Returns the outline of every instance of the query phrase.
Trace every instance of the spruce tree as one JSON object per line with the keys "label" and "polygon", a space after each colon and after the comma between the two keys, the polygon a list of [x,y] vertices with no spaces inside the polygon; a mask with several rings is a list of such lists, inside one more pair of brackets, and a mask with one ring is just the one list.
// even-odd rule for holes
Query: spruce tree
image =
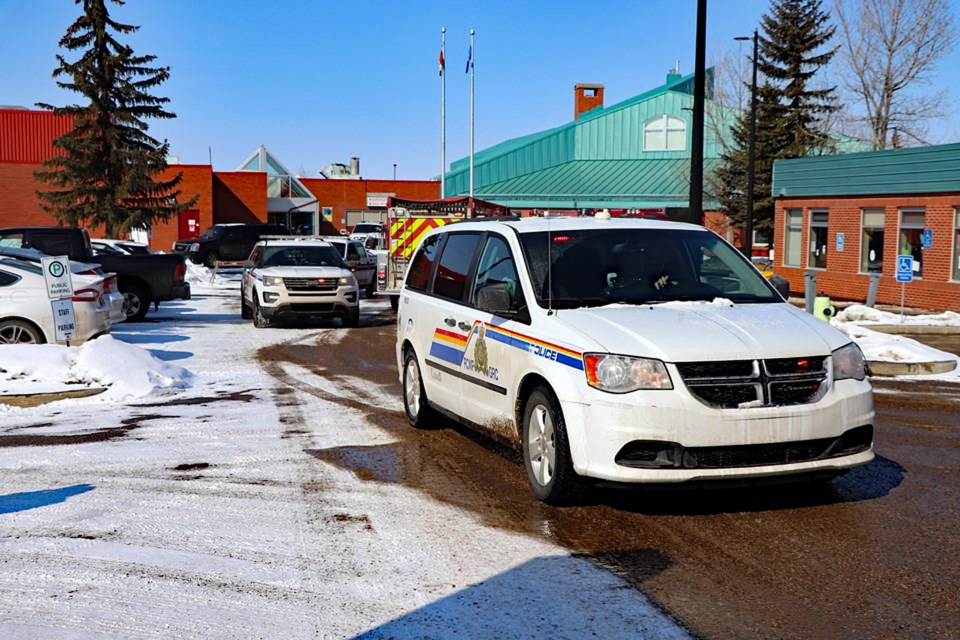
{"label": "spruce tree", "polygon": [[[816,88],[812,82],[820,69],[830,61],[837,49],[827,47],[835,29],[828,24],[828,16],[822,9],[822,0],[773,0],[770,9],[761,19],[759,70],[762,79],[758,91],[753,220],[755,230],[771,231],[773,227],[774,203],[772,192],[772,167],[775,159],[801,157],[831,151],[831,137],[819,127],[825,117],[839,108],[835,101],[833,88]],[[731,143],[723,154],[713,181],[715,194],[721,205],[721,212],[741,226],[746,218],[746,200],[750,110],[741,111],[731,128]]]}
{"label": "spruce tree", "polygon": [[824,117],[836,111],[835,87],[817,89],[812,82],[817,73],[836,55],[838,47],[828,47],[836,27],[829,24],[829,14],[822,9],[822,0],[774,0],[770,11],[761,18],[759,71],[782,90],[781,102],[785,109],[783,116],[790,141],[778,156],[785,158],[804,157],[811,154],[821,153],[829,149],[830,137],[819,127]]}
{"label": "spruce tree", "polygon": [[[35,172],[35,178],[55,189],[37,191],[42,206],[62,223],[73,226],[102,225],[108,237],[117,237],[133,228],[145,227],[174,216],[194,205],[198,196],[180,203],[182,173],[164,180],[161,175],[167,168],[168,141],[161,143],[147,134],[146,118],[175,118],[164,106],[170,99],[151,95],[150,91],[169,78],[169,67],[152,66],[157,56],[135,54],[129,46],[118,42],[114,34],[130,35],[140,28],[111,20],[105,0],[75,0],[76,5],[82,5],[83,13],[67,30],[59,45],[63,49],[82,52],[78,60],[69,63],[62,55],[56,55],[59,65],[52,74],[60,88],[79,93],[87,104],[59,107],[38,103],[39,107],[73,118],[74,129],[55,139],[53,145],[63,153],[43,162],[44,170]],[[122,6],[124,0],[108,0]]]}

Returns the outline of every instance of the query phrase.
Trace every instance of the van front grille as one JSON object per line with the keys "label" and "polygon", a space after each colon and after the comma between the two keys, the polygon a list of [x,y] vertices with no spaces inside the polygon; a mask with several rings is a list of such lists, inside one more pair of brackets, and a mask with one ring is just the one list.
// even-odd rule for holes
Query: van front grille
{"label": "van front grille", "polygon": [[750,408],[764,406],[785,406],[812,403],[820,399],[826,391],[826,356],[803,357],[761,360],[710,361],[677,363],[676,366],[685,384],[692,394],[705,405],[715,408]]}

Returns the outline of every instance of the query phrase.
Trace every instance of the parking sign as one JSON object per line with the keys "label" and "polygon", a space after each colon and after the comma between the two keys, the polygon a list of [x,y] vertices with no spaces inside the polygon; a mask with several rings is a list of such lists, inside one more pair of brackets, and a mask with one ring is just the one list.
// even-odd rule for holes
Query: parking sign
{"label": "parking sign", "polygon": [[836,240],[836,252],[843,252],[844,249],[845,239],[844,233],[840,232],[841,233],[837,233]]}
{"label": "parking sign", "polygon": [[76,332],[76,327],[73,303],[72,299],[52,300],[51,302],[54,319],[55,333],[55,339],[57,342],[68,341],[74,337]]}
{"label": "parking sign", "polygon": [[72,297],[74,292],[72,284],[70,262],[68,257],[64,256],[42,258],[41,263],[49,299],[59,299]]}
{"label": "parking sign", "polygon": [[913,279],[913,264],[914,260],[912,256],[908,255],[902,255],[897,257],[897,265],[896,278],[898,282],[911,282]]}
{"label": "parking sign", "polygon": [[932,248],[932,237],[933,239],[932,229],[925,229],[921,235],[921,243],[922,249],[926,250]]}

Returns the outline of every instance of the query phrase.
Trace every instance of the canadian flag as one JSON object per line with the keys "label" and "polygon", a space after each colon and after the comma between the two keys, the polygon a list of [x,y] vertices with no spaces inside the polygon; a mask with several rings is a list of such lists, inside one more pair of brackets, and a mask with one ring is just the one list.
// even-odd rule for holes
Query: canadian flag
{"label": "canadian flag", "polygon": [[444,72],[445,65],[444,58],[444,52],[442,47],[439,56],[439,75],[442,76]]}

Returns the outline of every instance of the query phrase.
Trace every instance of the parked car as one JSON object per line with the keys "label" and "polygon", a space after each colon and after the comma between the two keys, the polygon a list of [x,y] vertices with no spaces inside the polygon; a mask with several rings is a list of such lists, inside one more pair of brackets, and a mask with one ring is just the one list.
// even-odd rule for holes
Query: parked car
{"label": "parked car", "polygon": [[85,229],[67,227],[22,227],[0,229],[0,246],[32,248],[53,256],[67,256],[72,261],[98,264],[107,272],[116,273],[117,285],[124,298],[123,310],[128,321],[139,321],[145,316],[151,304],[174,299],[189,299],[191,286],[184,279],[186,271],[183,257],[172,255],[98,255],[93,251],[88,233]]}
{"label": "parked car", "polygon": [[116,255],[149,255],[153,253],[146,244],[126,240],[106,239],[91,239],[91,246],[96,251]]}
{"label": "parked car", "polygon": [[364,290],[368,298],[372,298],[377,288],[377,257],[369,252],[361,241],[348,239],[341,236],[331,236],[323,238],[336,248],[357,280],[360,288]]}
{"label": "parked car", "polygon": [[514,443],[524,459],[529,484],[538,498],[551,504],[574,503],[586,478],[622,483],[679,483],[791,476],[823,481],[871,461],[875,413],[864,357],[855,343],[836,329],[789,304],[744,256],[716,234],[699,226],[654,220],[611,219],[607,217],[461,222],[429,231],[417,249],[401,290],[396,355],[407,419],[415,426],[428,426],[438,411]]}
{"label": "parked car", "polygon": [[[0,344],[38,344],[55,342],[54,318],[42,269],[37,263],[0,255],[0,334]],[[109,303],[103,297],[104,277],[95,275],[76,274],[72,275],[74,291],[73,299],[76,333],[70,344],[77,345],[92,338],[109,332],[111,327]]]}
{"label": "parked car", "polygon": [[336,248],[324,240],[311,237],[262,240],[257,243],[245,264],[245,271],[241,284],[241,314],[244,319],[252,318],[256,327],[268,327],[274,319],[293,318],[340,318],[344,326],[355,327],[359,324],[359,289],[355,276],[347,267]]}
{"label": "parked car", "polygon": [[379,235],[383,233],[384,225],[381,223],[362,222],[355,225],[349,234],[349,238],[351,239],[363,241],[370,235]]}
{"label": "parked car", "polygon": [[[95,276],[102,276],[104,280],[103,295],[109,306],[111,323],[116,324],[123,322],[126,318],[124,311],[124,296],[119,290],[116,274],[106,272],[101,266],[96,264],[79,262],[70,260],[71,272],[77,274]],[[49,256],[35,249],[19,248],[4,246],[0,246],[0,256],[6,256],[38,265],[42,265],[42,259]]]}
{"label": "parked car", "polygon": [[219,261],[240,262],[247,259],[256,243],[265,235],[290,235],[289,231],[284,225],[274,224],[219,224],[207,228],[197,237],[177,240],[173,245],[173,252],[187,254],[192,262],[205,265],[211,268]]}

